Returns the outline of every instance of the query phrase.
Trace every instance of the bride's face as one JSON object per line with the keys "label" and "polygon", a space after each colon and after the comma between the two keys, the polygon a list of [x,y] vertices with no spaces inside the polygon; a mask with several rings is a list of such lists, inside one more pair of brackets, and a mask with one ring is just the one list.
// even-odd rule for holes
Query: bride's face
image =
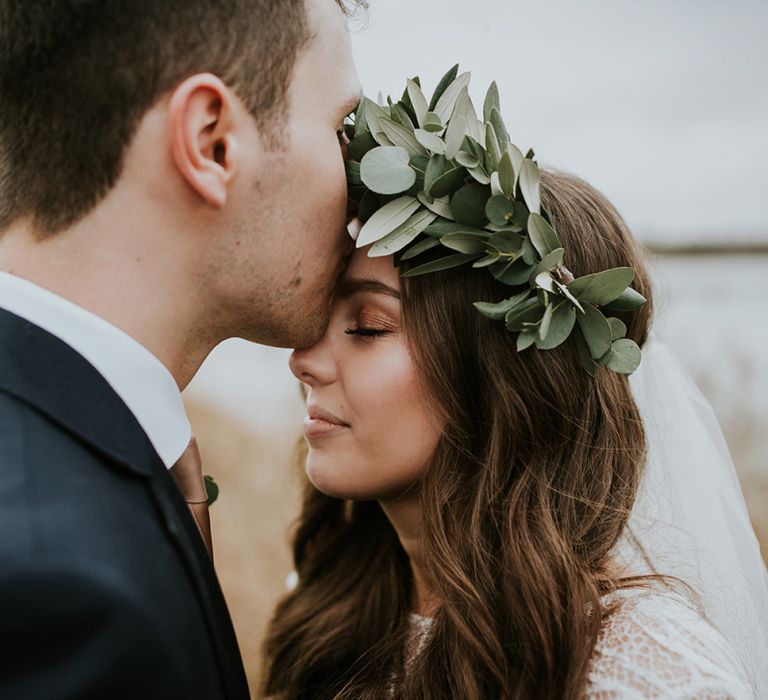
{"label": "bride's face", "polygon": [[429,404],[426,392],[419,381],[402,333],[399,276],[391,257],[370,259],[363,248],[355,252],[335,294],[329,325],[322,339],[311,348],[293,351],[290,362],[291,371],[308,387],[308,414],[304,424],[304,433],[309,446],[306,468],[310,480],[321,491],[332,496],[357,500],[390,500],[401,496],[417,484],[438,443],[441,427]]}

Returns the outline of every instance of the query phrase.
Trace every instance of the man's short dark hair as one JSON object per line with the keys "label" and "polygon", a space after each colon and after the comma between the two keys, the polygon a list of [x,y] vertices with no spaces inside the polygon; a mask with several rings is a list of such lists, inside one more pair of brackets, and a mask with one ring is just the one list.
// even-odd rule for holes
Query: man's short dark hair
{"label": "man's short dark hair", "polygon": [[0,233],[20,218],[28,218],[40,234],[52,234],[68,227],[88,213],[108,193],[120,175],[124,154],[143,115],[161,96],[191,74],[211,71],[232,87],[260,125],[268,133],[286,107],[288,90],[296,58],[310,36],[304,0],[0,0]]}

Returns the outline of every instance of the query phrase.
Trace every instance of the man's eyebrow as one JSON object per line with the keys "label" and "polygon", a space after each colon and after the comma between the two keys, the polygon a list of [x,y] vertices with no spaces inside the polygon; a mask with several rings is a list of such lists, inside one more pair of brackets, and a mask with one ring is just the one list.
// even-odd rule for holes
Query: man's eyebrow
{"label": "man's eyebrow", "polygon": [[385,295],[400,300],[401,296],[400,291],[387,285],[380,281],[373,279],[345,279],[340,282],[337,293],[341,298],[347,298],[357,293],[365,292]]}

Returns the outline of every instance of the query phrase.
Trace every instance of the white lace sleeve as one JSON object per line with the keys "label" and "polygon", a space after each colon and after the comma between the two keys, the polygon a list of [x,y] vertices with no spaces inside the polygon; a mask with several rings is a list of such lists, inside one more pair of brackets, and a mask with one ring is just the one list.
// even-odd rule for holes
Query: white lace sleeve
{"label": "white lace sleeve", "polygon": [[732,650],[723,637],[681,597],[672,593],[651,591],[623,591],[616,594],[614,600],[618,605],[616,612],[606,620],[594,653],[586,696],[590,700],[657,698],[733,699],[754,698]]}

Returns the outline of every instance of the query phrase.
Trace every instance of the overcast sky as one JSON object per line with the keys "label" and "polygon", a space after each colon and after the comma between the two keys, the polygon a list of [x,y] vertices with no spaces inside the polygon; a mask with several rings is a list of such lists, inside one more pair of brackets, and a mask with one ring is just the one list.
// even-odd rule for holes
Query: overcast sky
{"label": "overcast sky", "polygon": [[534,146],[539,162],[579,174],[606,193],[625,216],[638,235],[648,240],[768,240],[768,0],[372,0],[367,20],[353,32],[354,53],[365,92],[400,95],[408,77],[419,73],[428,93],[453,62],[474,74],[471,95],[479,108],[491,79],[499,83],[504,115],[513,141],[524,150]]}

